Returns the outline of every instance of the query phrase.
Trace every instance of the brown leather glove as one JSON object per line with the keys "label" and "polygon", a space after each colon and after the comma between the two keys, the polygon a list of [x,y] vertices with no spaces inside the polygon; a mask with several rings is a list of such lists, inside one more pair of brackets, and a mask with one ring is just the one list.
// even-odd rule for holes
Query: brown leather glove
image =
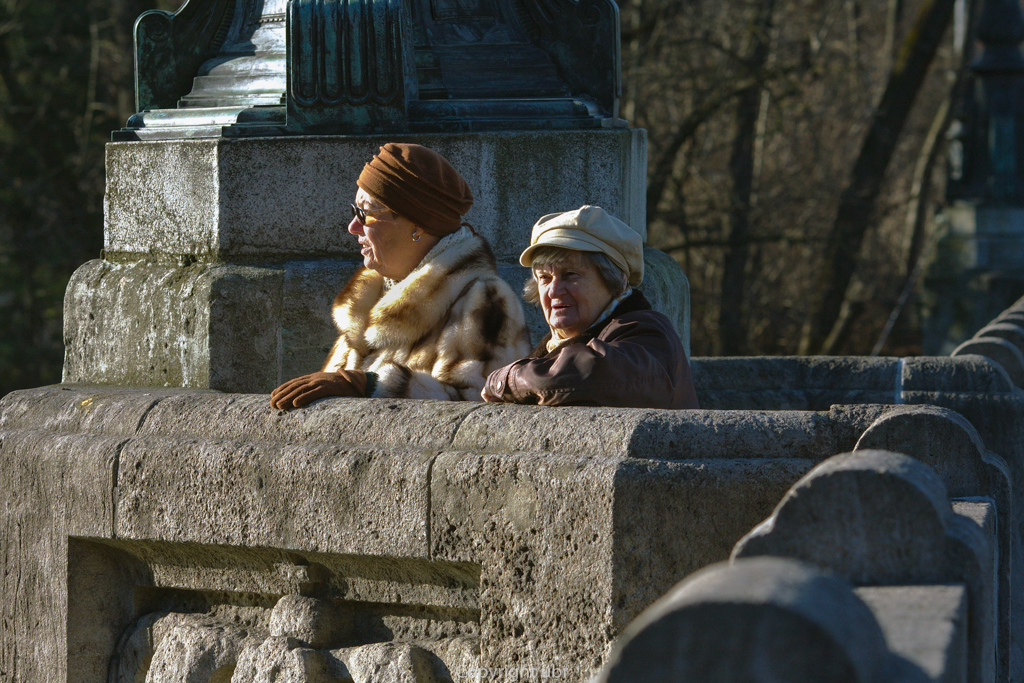
{"label": "brown leather glove", "polygon": [[286,410],[305,406],[318,399],[328,397],[362,397],[366,395],[367,377],[365,372],[357,370],[340,370],[336,372],[316,372],[293,379],[283,384],[271,392],[271,406],[276,409]]}

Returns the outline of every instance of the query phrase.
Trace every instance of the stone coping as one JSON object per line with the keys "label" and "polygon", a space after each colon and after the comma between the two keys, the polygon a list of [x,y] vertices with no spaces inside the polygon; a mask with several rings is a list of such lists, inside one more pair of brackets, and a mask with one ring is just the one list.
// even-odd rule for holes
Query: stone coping
{"label": "stone coping", "polygon": [[870,390],[892,394],[904,391],[986,392],[1004,393],[1013,391],[1013,384],[1002,368],[989,359],[978,355],[966,355],[955,357],[944,357],[797,356],[711,357],[698,357],[691,360],[695,382],[699,388],[710,391],[825,390]]}
{"label": "stone coping", "polygon": [[594,455],[663,460],[776,457],[822,459],[848,448],[878,416],[892,408],[874,405],[836,406],[827,411],[676,411],[624,408],[548,407],[398,399],[328,399],[289,413],[272,409],[265,394],[228,394],[212,391],[157,388],[152,389],[63,384],[12,393],[0,400],[0,429],[28,429],[58,432],[147,437],[185,436],[215,440],[321,443],[430,451],[451,450],[481,453],[556,453],[562,455]]}

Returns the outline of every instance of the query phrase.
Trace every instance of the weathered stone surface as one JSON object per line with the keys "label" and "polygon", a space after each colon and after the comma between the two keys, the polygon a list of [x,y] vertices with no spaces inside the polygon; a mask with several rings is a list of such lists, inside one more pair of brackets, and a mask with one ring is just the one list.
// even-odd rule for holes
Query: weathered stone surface
{"label": "weathered stone surface", "polygon": [[967,496],[988,493],[997,499],[1008,511],[1011,506],[1009,495],[1009,475],[1006,463],[1001,457],[987,451],[976,429],[962,416],[951,410],[936,406],[916,405],[912,406],[897,406],[878,417],[858,440],[856,450],[897,450],[924,463],[937,472],[951,496]]}
{"label": "weathered stone surface", "polygon": [[710,411],[704,412],[654,411],[634,428],[628,438],[628,454],[634,457],[671,460],[695,458],[779,458],[806,459],[817,462],[846,449],[845,444],[856,441],[861,432],[888,408],[875,405],[835,406],[826,411],[816,412],[781,411],[738,411],[726,413],[728,422],[734,425],[722,433],[721,413]]}
{"label": "weathered stone surface", "polygon": [[838,451],[851,449],[864,431],[892,406],[837,406],[826,412],[766,411],[727,412],[568,407],[555,409],[533,406],[378,399],[327,399],[295,411],[273,411],[266,395],[235,395],[216,392],[93,386],[59,385],[12,393],[0,400],[0,429],[39,429],[64,433],[86,432],[130,436],[164,437],[185,436],[207,439],[360,446],[371,442],[380,447],[508,453],[527,452],[585,455],[600,454],[667,460],[703,458],[794,458],[821,461]]}
{"label": "weathered stone surface", "polygon": [[[258,646],[249,646],[242,655],[231,679],[232,683],[433,683],[453,680],[450,676],[438,677],[438,671],[447,671],[447,667],[430,652],[412,643],[378,643],[349,648],[329,650],[307,648],[298,640],[282,636],[272,636]],[[455,681],[472,680],[467,677],[457,677]]]}
{"label": "weathered stone surface", "polygon": [[[359,171],[389,137],[333,136],[110,143],[107,147],[107,186],[105,198],[105,249],[109,253],[188,255],[203,261],[266,258],[285,260],[297,258],[357,257],[359,248],[345,231]],[[582,204],[598,204],[646,235],[645,193],[646,135],[642,129],[616,130],[456,134],[407,136],[407,140],[429,146],[446,156],[467,179],[476,200],[466,219],[490,240],[500,261],[512,262],[528,244],[531,226],[542,214],[579,208]]]}
{"label": "weathered stone surface", "polygon": [[[879,417],[858,441],[855,450],[876,449],[896,451],[915,458],[933,468],[943,481],[949,495],[953,497],[989,496],[995,503],[995,512],[999,518],[998,524],[988,523],[999,530],[994,547],[998,548],[994,585],[998,586],[997,597],[999,663],[1004,677],[1009,675],[1011,616],[1011,592],[1021,589],[1011,581],[1013,574],[1012,557],[1022,551],[1013,547],[1016,538],[1013,533],[1019,513],[1013,504],[1009,468],[1002,458],[987,451],[974,427],[962,416],[950,410],[933,406],[901,406]],[[979,520],[979,526],[984,526],[984,520]]]}
{"label": "weathered stone surface", "polygon": [[[1011,474],[1014,510],[1024,510],[1024,431],[1020,427],[1024,411],[1024,398],[1014,386],[1005,370],[991,359],[978,355],[964,354],[952,358],[928,357],[899,359],[890,378],[893,385],[901,385],[901,389],[890,393],[878,386],[878,400],[890,403],[939,405],[963,415],[979,433],[987,450],[1004,457]],[[767,410],[812,407],[822,410],[833,404],[843,404],[856,395],[844,388],[864,375],[851,363],[852,378],[844,376],[842,363],[833,366],[834,391],[814,384],[808,393],[801,391],[810,370],[829,359],[803,358],[780,358],[776,369],[771,368],[772,359],[754,359],[759,364],[770,366],[760,373],[742,369],[749,359],[696,359],[694,363],[698,392],[702,407],[720,409],[753,408]],[[1024,583],[1015,580],[1012,584],[1012,613],[1016,631],[1024,622]],[[1024,670],[1024,637],[1014,636],[1012,644],[1013,671]],[[1024,525],[1014,524],[1010,530],[1014,552],[1024,546]],[[884,375],[879,375],[879,381],[890,384]],[[779,391],[780,382],[791,389]],[[871,363],[888,361],[884,359],[869,359]]]}
{"label": "weathered stone surface", "polygon": [[[78,524],[92,514],[107,524],[103,530],[74,526],[85,537],[77,566],[98,566],[73,594],[88,597],[88,587],[133,586],[106,607],[83,599],[76,615],[98,665],[134,620],[133,590],[169,601],[179,589],[213,604],[221,591],[259,596],[268,611],[281,594],[298,593],[381,606],[356,617],[359,634],[449,643],[480,640],[480,656],[435,651],[446,662],[513,668],[533,653],[549,653],[552,658],[531,660],[583,681],[598,667],[611,638],[648,603],[689,572],[726,557],[732,543],[769,512],[789,485],[837,449],[849,449],[886,407],[842,407],[826,413],[668,411],[510,406],[442,402],[335,399],[292,412],[270,410],[266,396],[194,391],[58,386],[10,394],[0,401],[0,451],[28,476],[39,477],[44,450],[60,472],[77,451],[52,447],[59,440],[105,443],[116,449],[95,498],[74,508],[35,510],[46,498],[19,498],[32,515],[45,514],[47,522],[21,532],[40,558],[63,558],[63,541],[50,535],[55,513]],[[38,590],[8,608],[18,620],[50,609],[65,572],[38,573]],[[36,653],[11,631],[4,631],[4,646],[28,662]],[[62,658],[67,626],[55,617],[51,660]],[[84,649],[67,655],[75,668],[86,672]],[[413,603],[425,610],[411,615],[391,607]],[[95,623],[110,619],[105,637]]]}
{"label": "weathered stone surface", "polygon": [[127,264],[93,261],[76,270],[65,298],[65,382],[98,382],[132,386],[174,386],[267,392],[284,379],[320,369],[337,334],[329,313],[332,300],[356,269],[356,262],[342,260],[294,261],[280,266],[259,267],[199,264],[188,266],[162,265],[141,261]]}
{"label": "weathered stone surface", "polygon": [[951,355],[955,357],[968,354],[979,355],[992,359],[1004,369],[1016,387],[1024,387],[1024,354],[1012,343],[1004,339],[996,337],[977,337],[964,342],[953,351]]}
{"label": "weathered stone surface", "polygon": [[[905,396],[908,402],[937,404],[953,410],[967,418],[982,438],[988,450],[1003,456],[1010,468],[1014,516],[1024,509],[1024,460],[1021,456],[1024,451],[1024,431],[1020,430],[1021,420],[1024,416],[1024,399],[1019,391],[1002,393],[998,392],[985,393],[907,392]],[[1011,582],[1011,594],[1013,633],[1011,640],[1011,670],[1016,671],[1024,670],[1024,637],[1019,633],[1024,625],[1024,586],[1020,580],[1019,560],[1023,554],[1017,551],[1024,546],[1024,526],[1015,523],[1011,530],[1012,540],[1011,544],[1013,571],[1018,578]]]}
{"label": "weathered stone surface", "polygon": [[750,511],[769,508],[789,483],[809,466],[808,460],[777,458],[706,459],[681,462],[648,461],[595,455],[583,458],[546,454],[507,455],[442,454],[434,465],[432,487],[432,554],[434,558],[481,563],[481,631],[486,635],[481,652],[483,667],[512,669],[528,656],[551,667],[572,671],[570,678],[581,680],[601,662],[594,655],[606,648],[608,634],[618,633],[643,608],[689,572],[728,556],[727,538],[736,538],[751,521]]}
{"label": "weathered stone surface", "polygon": [[[422,453],[353,448],[222,441],[190,441],[159,438],[138,438],[123,447],[120,458],[116,534],[122,538],[305,549],[320,552],[395,555],[405,557],[427,556],[428,474],[434,456]],[[170,458],[175,467],[164,464]]]}
{"label": "weathered stone surface", "polygon": [[644,280],[639,288],[650,302],[653,309],[666,315],[672,322],[683,343],[686,354],[690,355],[691,316],[690,311],[691,300],[689,282],[687,277],[677,262],[665,252],[644,247]]}
{"label": "weathered stone surface", "polygon": [[556,408],[487,404],[477,408],[462,422],[452,443],[455,449],[488,453],[547,452],[584,455],[614,455],[665,460],[681,460],[715,458],[790,458],[820,461],[856,442],[861,433],[888,408],[876,406],[843,406],[827,412],[749,411],[723,413],[704,411],[669,411],[610,408]]}
{"label": "weathered stone surface", "polygon": [[230,679],[230,683],[349,683],[353,678],[344,671],[339,671],[337,676],[331,669],[330,658],[325,652],[302,646],[301,641],[285,636],[273,636],[258,645],[251,645],[242,652],[238,659],[238,663]]}
{"label": "weathered stone surface", "polygon": [[[70,683],[89,683],[96,680],[106,680],[108,667],[118,668],[111,656],[125,649],[125,660],[132,660],[131,648],[119,647],[126,627],[135,617],[134,587],[146,581],[145,568],[114,548],[100,545],[71,536],[67,541],[67,558],[66,581],[62,581],[67,596],[67,657],[75,665],[68,667],[66,680]],[[152,655],[152,646],[148,645],[143,655],[146,667]],[[125,680],[135,681],[135,666],[131,677]]]}
{"label": "weathered stone surface", "polygon": [[[337,337],[337,330],[331,317],[331,307],[335,297],[347,283],[361,262],[342,259],[288,261],[280,266],[283,270],[281,319],[270,321],[270,326],[280,330],[280,356],[273,361],[276,371],[275,382],[279,377],[282,382],[321,369]],[[228,353],[241,353],[244,340],[237,340],[235,347],[227,349]],[[254,391],[267,392],[266,387]]]}
{"label": "weathered stone surface", "polygon": [[[96,547],[116,549],[125,564],[138,568],[130,578],[133,585],[159,589],[146,594],[161,596],[151,606],[155,609],[197,609],[193,603],[177,599],[173,591],[181,588],[191,595],[205,595],[202,605],[215,604],[220,593],[229,592],[261,596],[257,602],[269,617],[281,594],[299,594],[348,601],[338,608],[354,622],[352,642],[402,636],[442,638],[479,635],[474,621],[478,608],[479,566],[467,563],[453,563],[387,556],[327,554],[290,549],[171,543],[163,541],[114,540],[88,543],[95,554]],[[416,615],[391,614],[380,605],[400,605],[406,602],[429,607]],[[414,620],[420,617],[431,620],[429,628]],[[368,611],[357,606],[377,605]],[[114,580],[124,578],[115,572]]]}
{"label": "weathered stone surface", "polygon": [[970,677],[972,681],[994,681],[996,660],[993,566],[995,558],[976,523],[952,513],[942,481],[931,468],[907,456],[885,451],[865,451],[833,456],[802,478],[786,495],[770,517],[755,528],[735,546],[733,558],[769,555],[795,558],[834,571],[860,585],[961,582],[968,585],[970,620],[973,626],[969,635]]}
{"label": "weathered stone surface", "polygon": [[479,409],[481,404],[461,402],[435,402],[388,399],[352,399],[342,398],[321,400],[301,410],[280,411],[270,408],[267,395],[235,395],[196,392],[172,394],[154,406],[139,429],[139,434],[156,436],[195,435],[211,440],[228,439],[291,443],[342,444],[353,446],[375,445],[382,448],[395,449],[407,448],[426,451],[443,448],[450,445],[466,416]]}
{"label": "weathered stone surface", "polygon": [[163,399],[175,395],[199,395],[205,393],[213,395],[218,393],[168,388],[150,389],[63,385],[48,386],[25,392],[13,392],[0,399],[0,430],[37,430],[42,432],[99,434],[132,436],[143,423],[150,410]]}
{"label": "weathered stone surface", "polygon": [[922,586],[877,586],[856,588],[855,593],[871,610],[883,632],[890,650],[919,666],[931,680],[946,683],[967,681],[967,594],[961,584]]}
{"label": "weathered stone surface", "polygon": [[350,673],[353,683],[434,683],[438,681],[436,674],[437,660],[431,653],[415,645],[407,643],[378,643],[345,650],[334,650],[330,653],[337,659],[343,662]]}
{"label": "weathered stone surface", "polygon": [[[219,614],[154,613],[141,618],[132,628],[120,649],[120,658],[114,670],[112,683],[133,683],[144,679],[149,683],[229,683],[400,683],[430,683],[453,680],[452,669],[457,671],[454,680],[468,682],[479,667],[456,656],[451,669],[434,653],[411,642],[387,642],[332,649],[327,641],[313,648],[307,639],[274,632],[281,623],[279,609],[286,600],[285,612],[299,605],[305,608],[312,604],[296,596],[284,596],[270,617],[270,636],[258,610],[223,611]],[[459,648],[446,650],[439,642],[431,644],[449,654]]]}
{"label": "weathered stone surface", "polygon": [[892,403],[898,388],[899,363],[895,358],[829,357],[750,357],[746,358],[696,358],[691,365],[696,391],[702,407],[736,409],[827,410],[832,403]]}
{"label": "weathered stone surface", "polygon": [[[208,349],[210,269],[204,265],[182,268],[160,268],[147,265],[119,266],[95,259],[78,268],[70,281],[65,294],[65,347],[64,381],[75,382],[92,375],[109,378],[109,382],[136,385],[202,386],[208,379],[209,353]],[[122,348],[119,342],[131,340],[133,346]],[[159,367],[150,358],[163,360]]]}
{"label": "weathered stone surface", "polygon": [[990,498],[978,496],[978,497],[951,498],[951,505],[954,512],[975,522],[982,530],[985,537],[993,546],[997,548],[998,527],[995,501]]}
{"label": "weathered stone surface", "polygon": [[830,681],[927,681],[927,677],[918,667],[892,654],[872,613],[843,580],[796,561],[773,558],[758,558],[711,566],[687,578],[634,621],[616,644],[597,683],[700,681],[710,683],[753,681],[823,682]]}
{"label": "weathered stone surface", "polygon": [[457,683],[465,680],[474,681],[482,677],[480,662],[480,637],[455,637],[431,641],[419,640],[416,645],[433,655],[432,660],[435,668],[434,673],[439,682],[446,682],[450,680]]}
{"label": "weathered stone surface", "polygon": [[510,668],[524,661],[536,661],[573,671],[570,680],[585,680],[607,645],[609,618],[614,611],[612,578],[614,481],[620,458],[523,455],[515,458],[496,455],[444,454],[434,464],[432,487],[432,556],[451,561],[465,561],[483,564],[481,579],[481,666],[489,668]]}
{"label": "weathered stone surface", "polygon": [[1012,579],[1012,573],[1004,571],[1002,552],[1000,548],[1000,527],[997,519],[996,504],[991,498],[983,497],[952,498],[951,505],[954,513],[977,524],[987,545],[995,550],[995,561],[992,568],[993,574],[990,580],[996,588],[993,607],[997,616],[996,630],[997,638],[997,680],[1012,680],[1014,649],[1013,624],[1013,604],[1018,589]]}
{"label": "weathered stone surface", "polygon": [[823,566],[832,567],[858,584],[900,581],[907,582],[915,578],[939,579],[948,568],[945,539],[948,525],[959,521],[953,515],[941,479],[929,468],[906,455],[872,450],[834,456],[817,466],[792,487],[772,514],[739,542],[733,553],[733,558],[766,555],[795,557]]}
{"label": "weathered stone surface", "polygon": [[[619,633],[633,617],[667,591],[678,580],[703,567],[728,556],[731,549],[726,540],[743,534],[742,527],[748,523],[750,513],[770,506],[781,498],[788,483],[805,471],[810,461],[798,458],[746,458],[669,462],[631,460],[623,463],[616,475],[612,556],[613,599],[617,609],[612,619],[613,631]],[[642,581],[636,580],[639,575],[649,577]]]}
{"label": "weathered stone surface", "polygon": [[156,619],[151,628],[156,645],[145,679],[147,683],[226,683],[231,680],[239,656],[248,643],[259,642],[263,634],[252,635],[245,626],[211,616],[171,613]]}
{"label": "weathered stone surface", "polygon": [[985,356],[970,354],[962,354],[955,357],[912,357],[902,359],[901,387],[902,395],[898,402],[914,403],[909,397],[913,392],[974,393],[1005,393],[1013,391],[1014,385],[1006,371],[1001,366]]}
{"label": "weathered stone surface", "polygon": [[332,601],[299,595],[287,595],[282,597],[274,607],[270,619],[269,628],[271,636],[287,636],[295,639],[314,649],[329,647],[340,642],[351,639],[352,624]]}
{"label": "weathered stone surface", "polygon": [[299,442],[310,444],[361,445],[370,440],[384,448],[440,449],[449,446],[466,415],[482,408],[482,404],[374,399],[332,399],[319,401],[301,410],[287,412],[270,409],[267,395],[228,395],[210,391],[195,391],[170,388],[152,389],[62,385],[57,385],[21,392],[13,392],[0,400],[0,430],[37,430],[43,433],[88,433],[114,436],[201,437],[210,440],[246,440],[278,443]]}
{"label": "weathered stone surface", "polygon": [[110,683],[136,683],[140,680],[144,681],[152,660],[158,639],[154,639],[154,625],[169,614],[165,610],[144,615],[130,625],[121,638],[116,650],[110,660],[109,675]]}
{"label": "weathered stone surface", "polygon": [[76,270],[65,295],[65,352],[64,381],[109,383],[130,386],[167,386],[260,391],[278,383],[281,368],[282,270],[228,265],[161,266],[143,262],[122,265],[93,260]]}
{"label": "weathered stone surface", "polygon": [[105,673],[105,664],[94,648],[105,640],[100,625],[94,633],[67,634],[68,615],[76,610],[68,601],[68,536],[108,536],[112,533],[114,474],[122,438],[80,434],[56,435],[47,432],[26,430],[15,432],[0,429],[0,508],[3,512],[0,543],[4,567],[0,574],[0,670],[18,681],[69,680],[66,652],[82,652],[83,681]]}
{"label": "weathered stone surface", "polygon": [[[885,450],[896,451],[915,458],[934,469],[942,480],[950,497],[960,497],[985,495],[995,499],[1001,520],[1000,525],[1009,531],[1015,523],[1009,468],[1004,459],[987,450],[976,430],[964,417],[953,411],[935,406],[898,406],[880,416],[863,434],[858,441],[855,450]],[[1010,537],[1008,533],[1000,546],[1003,554],[1010,555]]]}
{"label": "weathered stone surface", "polygon": [[[12,394],[0,401],[0,432],[6,440],[41,431],[40,449],[52,438],[108,438],[120,444],[114,502],[105,519],[116,521],[117,538],[106,543],[125,566],[143,568],[148,575],[134,584],[161,590],[244,591],[264,596],[301,591],[382,605],[428,604],[427,622],[447,625],[435,637],[425,623],[405,616],[361,617],[360,630],[373,623],[409,638],[480,638],[480,655],[466,666],[511,668],[529,656],[582,682],[597,668],[610,641],[644,606],[692,571],[728,556],[730,545],[767,514],[793,481],[834,452],[851,449],[864,431],[894,407],[841,405],[822,413],[755,411],[669,411],[488,405],[441,402],[336,399],[287,413],[269,409],[266,397],[189,391],[57,386]],[[104,618],[98,606],[84,605],[82,623]],[[104,586],[120,580],[107,561],[101,563]],[[134,618],[129,611],[111,637],[115,640]]]}

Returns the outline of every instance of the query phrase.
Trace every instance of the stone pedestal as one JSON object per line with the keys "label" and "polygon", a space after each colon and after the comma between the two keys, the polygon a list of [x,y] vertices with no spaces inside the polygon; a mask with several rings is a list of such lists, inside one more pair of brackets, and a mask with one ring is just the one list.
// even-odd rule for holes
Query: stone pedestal
{"label": "stone pedestal", "polygon": [[108,258],[123,260],[145,255],[189,256],[199,261],[242,261],[343,257],[358,258],[357,243],[346,231],[359,172],[380,146],[390,141],[410,141],[433,148],[450,160],[470,184],[476,202],[466,217],[491,243],[499,260],[512,263],[529,243],[530,229],[540,214],[574,209],[585,203],[598,204],[641,231],[646,224],[646,133],[636,129],[602,131],[423,135],[410,138],[372,136],[289,137],[109,143],[106,157],[105,246]]}
{"label": "stone pedestal", "polygon": [[[139,386],[182,386],[240,392],[266,392],[287,378],[319,369],[335,338],[329,304],[360,263],[356,239],[346,231],[361,166],[391,137],[334,136],[120,142],[107,145],[104,258],[83,265],[70,280],[65,302],[65,381]],[[529,242],[531,226],[541,215],[596,203],[645,235],[646,137],[644,130],[611,130],[420,135],[407,139],[440,151],[465,175],[476,201],[465,219],[491,242],[503,277],[518,291],[529,272],[516,261]],[[655,306],[673,320],[689,348],[689,295],[686,277],[672,259],[648,249],[644,290]],[[526,307],[534,340],[546,331],[538,310]]]}

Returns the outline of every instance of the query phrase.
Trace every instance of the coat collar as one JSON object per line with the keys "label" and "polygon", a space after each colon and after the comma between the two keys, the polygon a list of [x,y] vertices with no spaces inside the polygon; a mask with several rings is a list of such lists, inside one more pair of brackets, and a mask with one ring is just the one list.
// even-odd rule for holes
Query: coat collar
{"label": "coat collar", "polygon": [[479,266],[483,260],[493,270],[493,256],[486,242],[467,226],[439,240],[410,274],[385,291],[383,276],[375,271],[362,268],[353,279],[354,288],[350,285],[351,294],[345,293],[333,312],[340,329],[363,328],[361,334],[369,348],[382,348],[398,344],[407,345],[421,338],[426,330],[430,330],[442,323],[451,305],[465,289],[481,276]]}
{"label": "coat collar", "polygon": [[[636,311],[651,310],[651,305],[643,294],[638,289],[634,289],[632,294],[618,304],[609,316],[593,325],[581,334],[563,341],[558,348],[562,348],[571,344],[580,343],[585,343],[597,337],[606,326],[618,316]],[[547,344],[553,335],[549,332],[530,353],[528,357],[539,358],[548,355]],[[549,353],[557,353],[557,349]]]}

